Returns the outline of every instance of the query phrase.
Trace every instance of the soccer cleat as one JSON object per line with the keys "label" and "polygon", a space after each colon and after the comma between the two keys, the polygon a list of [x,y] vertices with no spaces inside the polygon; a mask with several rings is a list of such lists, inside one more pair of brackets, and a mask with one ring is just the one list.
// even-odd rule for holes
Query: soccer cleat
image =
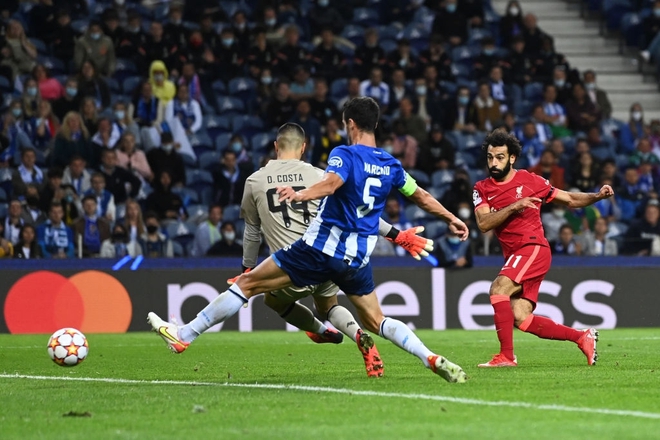
{"label": "soccer cleat", "polygon": [[508,359],[507,357],[500,353],[498,353],[487,363],[478,364],[478,367],[517,367],[517,358],[515,355],[513,360]]}
{"label": "soccer cleat", "polygon": [[357,332],[356,338],[358,348],[362,354],[365,364],[367,375],[369,377],[382,377],[383,375],[384,366],[374,342],[371,336],[360,329]]}
{"label": "soccer cleat", "polygon": [[434,373],[440,376],[447,381],[451,383],[465,383],[467,379],[467,376],[460,366],[451,362],[442,356],[436,355],[432,355],[428,357],[429,367]]}
{"label": "soccer cleat", "polygon": [[158,333],[165,342],[170,350],[174,353],[179,354],[186,350],[190,344],[186,342],[182,341],[178,338],[178,327],[174,324],[163,320],[151,311],[148,315],[148,321],[154,332]]}
{"label": "soccer cleat", "polygon": [[343,340],[343,334],[333,329],[328,329],[322,333],[324,334],[320,334],[309,332],[305,332],[308,337],[313,341],[318,344],[327,343],[340,344]]}
{"label": "soccer cleat", "polygon": [[580,349],[585,355],[587,358],[588,365],[595,365],[598,358],[598,354],[596,348],[596,342],[598,341],[599,333],[596,329],[590,328],[585,330],[582,336],[578,339],[577,344]]}

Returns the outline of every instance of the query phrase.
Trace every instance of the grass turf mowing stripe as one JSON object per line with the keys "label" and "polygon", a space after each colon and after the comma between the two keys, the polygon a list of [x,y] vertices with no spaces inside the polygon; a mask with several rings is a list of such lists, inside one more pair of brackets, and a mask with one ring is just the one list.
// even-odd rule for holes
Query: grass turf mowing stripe
{"label": "grass turf mowing stripe", "polygon": [[578,412],[626,417],[633,417],[651,419],[660,419],[660,413],[656,413],[626,410],[619,410],[603,408],[575,407],[560,405],[535,404],[526,402],[504,401],[490,401],[474,399],[423,394],[414,394],[383,392],[337,388],[278,384],[269,384],[225,383],[167,380],[143,380],[112,378],[67,377],[27,375],[15,374],[0,374],[0,379],[16,379],[91,382],[139,385],[139,384],[160,385],[209,386],[276,390],[288,390],[310,392],[318,392],[388,398],[399,398],[415,400],[428,400],[480,406],[493,406],[523,408],[538,410],[546,410],[566,412]]}

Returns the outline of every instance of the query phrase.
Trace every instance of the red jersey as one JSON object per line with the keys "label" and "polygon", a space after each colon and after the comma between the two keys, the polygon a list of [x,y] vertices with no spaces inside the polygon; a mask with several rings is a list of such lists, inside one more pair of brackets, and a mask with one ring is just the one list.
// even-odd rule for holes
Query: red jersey
{"label": "red jersey", "polygon": [[[509,181],[500,183],[490,177],[476,183],[474,187],[473,200],[476,209],[485,206],[489,207],[491,212],[498,211],[514,203],[518,200],[527,197],[536,197],[542,199],[546,204],[556,197],[557,190],[549,184],[548,180],[524,170],[517,170]],[[511,215],[500,226],[495,229],[495,233],[502,247],[505,258],[506,258],[525,245],[532,244],[550,247],[545,237],[540,214],[540,210],[524,209]]]}

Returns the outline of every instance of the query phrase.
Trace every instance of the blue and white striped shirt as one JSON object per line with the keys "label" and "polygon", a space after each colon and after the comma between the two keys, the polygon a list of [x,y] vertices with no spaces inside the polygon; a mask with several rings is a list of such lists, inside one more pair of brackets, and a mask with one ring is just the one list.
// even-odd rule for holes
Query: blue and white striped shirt
{"label": "blue and white striped shirt", "polygon": [[327,173],[335,173],[345,182],[334,194],[323,199],[316,217],[303,236],[303,241],[308,245],[332,257],[343,260],[352,267],[358,268],[366,266],[377,242],[380,218],[388,196],[393,188],[402,189],[409,177],[398,160],[382,150],[361,145],[336,147],[328,161]]}
{"label": "blue and white striped shirt", "polygon": [[378,85],[373,85],[370,80],[364,80],[360,85],[360,95],[363,96],[370,97],[376,100],[381,106],[385,106],[389,105],[390,95],[390,89],[387,83],[381,81]]}

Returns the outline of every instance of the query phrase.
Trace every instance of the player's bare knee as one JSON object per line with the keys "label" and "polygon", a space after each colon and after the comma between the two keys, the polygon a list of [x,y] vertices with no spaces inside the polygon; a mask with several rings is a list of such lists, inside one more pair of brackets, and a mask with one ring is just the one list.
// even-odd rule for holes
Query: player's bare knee
{"label": "player's bare knee", "polygon": [[498,276],[492,283],[490,288],[489,295],[501,295],[512,296],[520,291],[521,286],[516,284],[510,279],[502,276]]}

